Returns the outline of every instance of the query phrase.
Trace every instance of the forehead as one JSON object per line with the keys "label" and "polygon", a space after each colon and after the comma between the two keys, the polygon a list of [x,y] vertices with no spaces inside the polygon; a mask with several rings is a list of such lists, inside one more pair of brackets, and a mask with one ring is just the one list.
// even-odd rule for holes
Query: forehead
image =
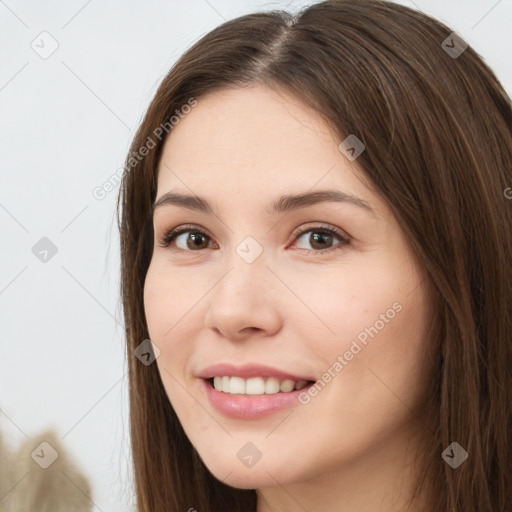
{"label": "forehead", "polygon": [[355,163],[346,159],[338,149],[339,142],[328,125],[317,113],[294,97],[262,86],[217,91],[198,98],[197,105],[190,110],[171,131],[166,141],[158,172],[158,196],[172,189],[188,188],[190,193],[205,196],[224,195],[234,200],[239,196],[245,201],[258,197],[276,196],[279,192],[285,193],[300,192],[317,188],[339,188],[345,192],[368,197],[369,190],[360,181],[361,172]]}

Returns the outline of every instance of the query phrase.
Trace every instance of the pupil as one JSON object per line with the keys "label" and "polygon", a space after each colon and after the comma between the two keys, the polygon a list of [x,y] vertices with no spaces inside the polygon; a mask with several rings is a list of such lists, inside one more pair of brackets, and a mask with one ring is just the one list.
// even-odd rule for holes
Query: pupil
{"label": "pupil", "polygon": [[201,234],[197,234],[191,233],[189,236],[189,240],[191,239],[193,244],[196,248],[201,246],[201,238],[203,238]]}

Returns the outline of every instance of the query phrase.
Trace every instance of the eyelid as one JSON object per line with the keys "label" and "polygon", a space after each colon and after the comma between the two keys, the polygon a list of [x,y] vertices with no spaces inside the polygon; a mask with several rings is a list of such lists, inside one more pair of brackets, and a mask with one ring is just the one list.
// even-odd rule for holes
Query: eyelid
{"label": "eyelid", "polygon": [[323,229],[328,231],[332,231],[337,236],[347,241],[351,240],[352,238],[347,232],[337,227],[326,222],[318,221],[312,221],[305,224],[315,224],[311,226],[310,225],[306,226],[303,224],[293,230],[292,236],[294,239],[298,236],[306,232],[311,231],[317,230],[321,231]]}

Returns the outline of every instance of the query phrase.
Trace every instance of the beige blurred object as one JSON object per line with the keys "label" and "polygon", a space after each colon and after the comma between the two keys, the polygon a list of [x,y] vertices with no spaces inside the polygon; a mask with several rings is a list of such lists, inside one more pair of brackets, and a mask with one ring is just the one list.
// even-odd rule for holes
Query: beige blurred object
{"label": "beige blurred object", "polygon": [[0,512],[91,512],[93,508],[90,483],[86,477],[78,467],[72,455],[68,453],[53,429],[49,429],[25,441],[16,453],[10,448],[0,431]]}

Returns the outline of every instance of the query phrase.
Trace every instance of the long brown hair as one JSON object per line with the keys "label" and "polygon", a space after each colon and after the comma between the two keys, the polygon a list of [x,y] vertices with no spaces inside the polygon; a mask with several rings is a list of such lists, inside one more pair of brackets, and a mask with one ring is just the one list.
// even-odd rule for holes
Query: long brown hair
{"label": "long brown hair", "polygon": [[[416,489],[428,490],[435,512],[510,512],[512,508],[512,458],[510,438],[512,412],[512,200],[512,118],[512,103],[494,74],[471,46],[464,48],[450,28],[422,13],[396,4],[377,0],[329,0],[309,6],[294,16],[282,10],[246,15],[220,25],[187,50],[163,80],[142,121],[128,154],[118,202],[121,255],[121,292],[124,311],[129,366],[131,438],[139,512],[167,512],[194,509],[212,512],[256,511],[256,491],[230,488],[212,476],[187,438],[168,399],[155,364],[145,366],[134,355],[135,348],[148,337],[142,291],[153,248],[152,204],[155,200],[158,164],[166,136],[188,111],[184,106],[215,90],[260,84],[292,93],[324,117],[341,141],[355,133],[367,148],[356,160],[370,183],[387,200],[428,277],[436,310],[434,321],[440,348],[434,355],[436,367],[428,413],[433,427],[424,431],[428,445]],[[454,441],[469,453],[467,461],[454,470],[440,455]]]}

